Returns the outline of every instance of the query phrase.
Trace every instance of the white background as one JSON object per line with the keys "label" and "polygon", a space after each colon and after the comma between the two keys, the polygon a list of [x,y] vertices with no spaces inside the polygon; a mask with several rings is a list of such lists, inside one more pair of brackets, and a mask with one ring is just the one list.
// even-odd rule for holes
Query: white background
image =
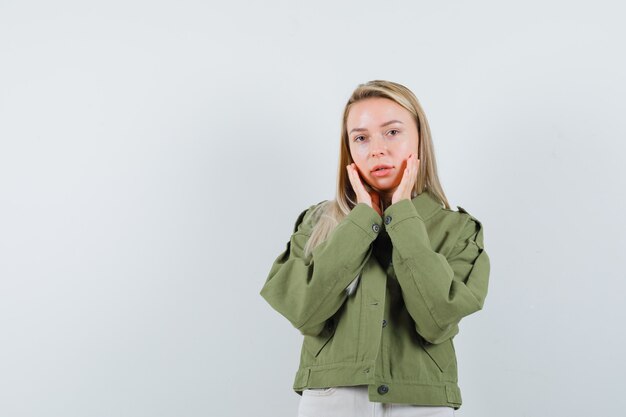
{"label": "white background", "polygon": [[524,1],[421,1],[235,1],[227,3],[200,1],[0,1],[0,416],[128,417],[133,416],[295,416],[299,397],[291,389],[299,357],[302,336],[258,295],[273,261],[285,247],[298,213],[310,205],[335,196],[341,111],[352,90],[361,82],[382,78],[405,84],[420,98],[431,125],[441,180],[452,207],[460,205],[483,222],[492,267],[490,288],[484,310],[464,319],[456,343],[463,403],[458,417],[615,415],[621,411],[624,383],[625,202],[623,160],[626,136],[624,10],[620,2]]}

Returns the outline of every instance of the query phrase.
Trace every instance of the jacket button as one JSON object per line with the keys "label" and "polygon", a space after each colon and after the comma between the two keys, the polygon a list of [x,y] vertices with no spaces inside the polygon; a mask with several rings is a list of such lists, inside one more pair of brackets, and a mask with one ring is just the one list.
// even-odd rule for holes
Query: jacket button
{"label": "jacket button", "polygon": [[382,327],[386,327],[387,323],[386,319],[383,319],[382,323]]}
{"label": "jacket button", "polygon": [[386,385],[380,385],[377,390],[379,394],[383,395],[386,394],[389,390],[388,386]]}
{"label": "jacket button", "polygon": [[375,222],[372,226],[373,231],[377,233],[379,232],[380,228],[380,226],[376,223]]}
{"label": "jacket button", "polygon": [[392,217],[388,215],[388,216],[385,217],[385,224],[387,225],[391,222],[392,218]]}

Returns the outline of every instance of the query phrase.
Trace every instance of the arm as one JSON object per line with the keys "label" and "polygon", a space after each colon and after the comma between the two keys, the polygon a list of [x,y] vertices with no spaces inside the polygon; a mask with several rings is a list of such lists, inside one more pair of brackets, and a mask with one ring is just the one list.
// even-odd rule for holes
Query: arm
{"label": "arm", "polygon": [[440,343],[458,334],[458,324],[461,318],[482,309],[487,292],[490,264],[488,256],[484,249],[482,224],[476,219],[468,215],[454,246],[447,258],[432,250],[425,224],[411,201],[404,198],[386,209],[383,217],[389,215],[392,219],[387,228],[393,246],[392,255],[395,270],[407,310],[415,322],[416,331],[427,341],[434,344]]}
{"label": "arm", "polygon": [[378,235],[382,222],[380,215],[371,207],[364,203],[359,203],[351,211],[332,231],[326,240],[319,244],[308,257],[304,257],[304,247],[314,226],[309,219],[312,206],[299,216],[285,251],[278,256],[272,265],[266,281],[260,293],[271,306],[290,321],[303,335],[318,335],[324,328],[324,324],[341,306],[347,297],[345,289],[360,271],[371,252],[371,245]]}

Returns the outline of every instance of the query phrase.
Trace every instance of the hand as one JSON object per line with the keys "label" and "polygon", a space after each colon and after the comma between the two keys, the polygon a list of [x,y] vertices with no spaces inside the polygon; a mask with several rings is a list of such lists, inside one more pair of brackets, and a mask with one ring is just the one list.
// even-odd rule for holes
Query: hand
{"label": "hand", "polygon": [[368,191],[362,183],[358,170],[355,163],[346,166],[350,182],[357,198],[357,203],[365,203],[374,209],[382,218],[382,211],[380,207],[380,196],[374,191]]}
{"label": "hand", "polygon": [[413,153],[406,159],[406,167],[403,173],[402,179],[392,197],[392,204],[403,199],[407,199],[411,200],[411,193],[415,185],[420,161],[415,153]]}

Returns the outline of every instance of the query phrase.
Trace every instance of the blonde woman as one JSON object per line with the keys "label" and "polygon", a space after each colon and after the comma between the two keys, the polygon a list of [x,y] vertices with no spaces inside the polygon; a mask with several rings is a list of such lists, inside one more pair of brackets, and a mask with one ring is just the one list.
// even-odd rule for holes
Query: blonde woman
{"label": "blonde woman", "polygon": [[294,392],[300,394],[299,415],[303,417],[395,416],[452,416],[462,403],[457,376],[457,363],[453,341],[462,318],[481,309],[487,293],[490,263],[484,248],[482,223],[463,209],[451,210],[439,180],[428,122],[416,96],[402,84],[375,79],[357,87],[346,104],[341,127],[340,159],[336,197],[310,206],[299,215],[286,249],[275,259],[260,295],[304,335],[299,364],[293,385]]}

